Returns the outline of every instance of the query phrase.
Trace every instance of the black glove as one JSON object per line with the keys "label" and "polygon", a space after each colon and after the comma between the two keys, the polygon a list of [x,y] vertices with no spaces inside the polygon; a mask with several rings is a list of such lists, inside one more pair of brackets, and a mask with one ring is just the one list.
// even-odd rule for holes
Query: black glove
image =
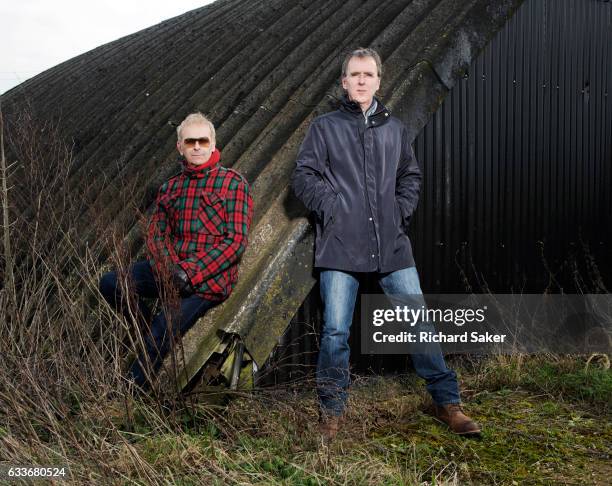
{"label": "black glove", "polygon": [[187,297],[191,296],[194,292],[194,290],[190,280],[187,274],[179,264],[175,264],[173,268],[173,272],[172,277],[173,284],[178,291],[181,297]]}

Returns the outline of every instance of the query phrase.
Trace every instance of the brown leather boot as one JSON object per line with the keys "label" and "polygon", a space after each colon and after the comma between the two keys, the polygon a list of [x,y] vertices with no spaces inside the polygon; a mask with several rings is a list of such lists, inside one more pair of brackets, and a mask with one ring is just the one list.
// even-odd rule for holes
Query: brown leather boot
{"label": "brown leather boot", "polygon": [[461,435],[480,435],[481,429],[479,425],[466,415],[464,413],[460,404],[449,404],[440,406],[440,405],[433,404],[430,409],[431,414],[437,419],[449,426],[452,432]]}
{"label": "brown leather boot", "polygon": [[345,421],[344,414],[338,415],[329,415],[321,412],[319,416],[319,423],[318,427],[320,435],[324,442],[328,443],[334,440],[340,428],[341,428]]}

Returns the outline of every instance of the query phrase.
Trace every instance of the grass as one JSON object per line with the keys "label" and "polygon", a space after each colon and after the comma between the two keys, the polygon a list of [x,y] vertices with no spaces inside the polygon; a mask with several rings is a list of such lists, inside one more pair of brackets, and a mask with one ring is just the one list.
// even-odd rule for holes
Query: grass
{"label": "grass", "polygon": [[[298,384],[299,388],[269,389],[236,395],[225,408],[212,408],[203,401],[188,401],[187,409],[158,408],[152,397],[106,399],[103,415],[83,404],[66,425],[66,436],[78,430],[84,439],[99,442],[99,450],[86,454],[70,446],[70,438],[41,434],[38,446],[54,450],[58,458],[70,463],[74,484],[81,484],[86,478],[98,484],[282,484],[286,485],[359,484],[367,485],[478,484],[609,484],[612,431],[608,403],[601,400],[612,396],[612,372],[594,366],[585,370],[585,359],[574,357],[504,357],[458,366],[469,414],[484,426],[481,439],[467,439],[453,435],[446,427],[421,411],[428,402],[421,382],[412,375],[388,377],[356,377],[351,392],[347,424],[330,446],[321,443],[316,430],[316,401],[310,383]],[[19,443],[19,437],[2,428],[1,442]]]}
{"label": "grass", "polygon": [[468,368],[468,373],[472,372],[471,377],[466,379],[470,386],[494,390],[520,387],[533,393],[545,395],[563,401],[569,400],[601,411],[604,415],[610,412],[612,393],[612,374],[609,368],[609,361],[602,361],[600,365],[590,366],[593,359],[587,359],[569,356],[559,357],[551,355],[527,358],[520,356],[509,357],[499,356],[475,367]]}

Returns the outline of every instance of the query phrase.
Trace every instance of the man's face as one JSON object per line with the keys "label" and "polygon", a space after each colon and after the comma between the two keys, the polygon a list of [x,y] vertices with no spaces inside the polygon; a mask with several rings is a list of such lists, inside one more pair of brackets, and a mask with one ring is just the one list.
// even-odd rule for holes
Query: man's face
{"label": "man's face", "polygon": [[375,93],[380,88],[380,80],[375,59],[369,57],[355,57],[351,58],[347,65],[346,74],[342,79],[342,86],[347,92],[349,99],[360,104],[363,111],[367,110],[371,104]]}
{"label": "man's face", "polygon": [[196,123],[185,126],[181,131],[181,140],[177,140],[177,149],[182,156],[192,165],[200,165],[207,162],[215,148],[215,142],[212,138],[209,125]]}

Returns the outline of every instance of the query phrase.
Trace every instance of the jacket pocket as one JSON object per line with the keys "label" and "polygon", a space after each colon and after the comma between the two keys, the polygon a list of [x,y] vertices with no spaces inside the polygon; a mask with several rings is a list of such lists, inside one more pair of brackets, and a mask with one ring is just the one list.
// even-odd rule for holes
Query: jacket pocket
{"label": "jacket pocket", "polygon": [[340,203],[341,193],[336,193],[335,197],[331,204],[329,209],[328,214],[324,214],[323,228],[325,232],[329,227],[333,226],[334,221],[337,219],[338,213],[338,206]]}
{"label": "jacket pocket", "polygon": [[201,197],[199,210],[198,211],[198,218],[202,224],[204,232],[211,235],[223,235],[226,228],[226,213],[223,199],[214,193],[203,193]]}
{"label": "jacket pocket", "polygon": [[401,232],[405,233],[407,232],[408,222],[405,222],[402,216],[401,207],[396,197],[394,200],[394,221],[395,225]]}
{"label": "jacket pocket", "polygon": [[401,211],[399,205],[399,204],[396,198],[394,198],[393,218],[395,226],[401,229]]}

